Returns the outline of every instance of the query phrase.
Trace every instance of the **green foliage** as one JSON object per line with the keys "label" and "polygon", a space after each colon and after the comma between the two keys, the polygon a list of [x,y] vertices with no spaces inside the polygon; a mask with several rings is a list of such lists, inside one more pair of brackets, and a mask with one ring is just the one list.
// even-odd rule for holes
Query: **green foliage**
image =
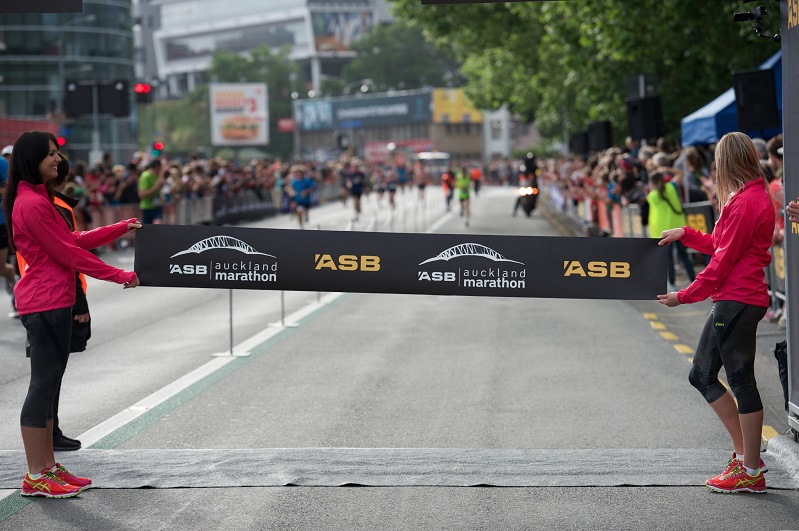
{"label": "green foliage", "polygon": [[[293,145],[292,134],[279,132],[277,126],[279,118],[292,118],[292,107],[291,92],[304,85],[296,64],[289,59],[290,47],[284,47],[276,53],[265,45],[254,50],[247,56],[231,52],[215,52],[208,75],[214,82],[262,82],[268,85],[270,125],[270,143],[266,148],[271,155],[285,157],[291,156]],[[180,100],[159,102],[140,108],[140,137],[141,145],[148,146],[156,135],[165,142],[167,154],[188,154],[200,147],[210,148],[209,90],[207,85],[202,85]]]}
{"label": "green foliage", "polygon": [[373,80],[374,90],[381,91],[419,88],[425,86],[445,86],[460,82],[452,59],[442,52],[438,52],[425,38],[420,28],[407,25],[397,20],[394,24],[376,26],[372,32],[354,43],[353,48],[359,55],[342,69],[343,85],[367,78]]}
{"label": "green foliage", "polygon": [[[564,123],[569,131],[583,131],[591,121],[611,120],[617,141],[626,136],[626,79],[644,73],[658,75],[664,118],[670,137],[678,136],[680,119],[711,100],[731,86],[732,72],[754,68],[778,50],[778,45],[756,37],[750,26],[733,22],[732,13],[747,8],[736,2],[697,2],[690,0],[574,0],[566,2],[530,2],[495,4],[422,6],[418,0],[392,0],[395,16],[420,27],[431,41],[454,52],[463,63],[463,72],[469,80],[464,91],[479,108],[491,109],[507,102],[512,111],[535,117],[537,126],[544,136],[551,138],[561,136]],[[767,28],[778,28],[777,9],[771,9],[764,22]]]}

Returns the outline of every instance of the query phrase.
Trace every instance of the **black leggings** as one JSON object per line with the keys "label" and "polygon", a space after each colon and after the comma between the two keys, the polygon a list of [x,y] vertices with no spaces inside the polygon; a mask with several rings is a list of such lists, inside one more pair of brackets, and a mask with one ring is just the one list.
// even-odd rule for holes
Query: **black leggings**
{"label": "black leggings", "polygon": [[753,413],[763,409],[755,378],[754,367],[756,348],[756,332],[757,326],[768,308],[749,305],[733,301],[717,301],[713,306],[703,329],[689,376],[690,383],[702,393],[708,403],[712,403],[722,397],[726,390],[718,379],[719,370],[724,366],[729,384],[738,403],[739,414]]}
{"label": "black leggings", "polygon": [[21,317],[22,324],[27,329],[30,346],[31,378],[28,392],[22,408],[20,424],[24,427],[37,428],[45,428],[47,421],[54,419],[54,399],[58,393],[66,366],[69,353],[72,324],[72,308],[59,309],[25,315]]}

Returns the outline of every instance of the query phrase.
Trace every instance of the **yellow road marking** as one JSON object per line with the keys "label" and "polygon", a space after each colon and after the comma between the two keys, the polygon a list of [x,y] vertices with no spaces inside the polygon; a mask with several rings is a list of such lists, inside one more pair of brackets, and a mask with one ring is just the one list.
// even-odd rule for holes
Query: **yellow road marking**
{"label": "yellow road marking", "polygon": [[673,332],[667,331],[662,331],[663,332],[660,332],[661,337],[662,337],[667,340],[678,340],[678,338]]}
{"label": "yellow road marking", "polygon": [[666,328],[664,324],[660,322],[656,321],[651,321],[650,324],[651,327],[656,330],[663,330]]}
{"label": "yellow road marking", "polygon": [[653,320],[657,319],[657,314],[653,313],[643,313],[643,317],[648,320]]}
{"label": "yellow road marking", "polygon": [[777,431],[772,427],[768,425],[763,425],[762,430],[762,439],[767,442],[771,439],[779,435]]}
{"label": "yellow road marking", "polygon": [[674,346],[675,350],[682,354],[692,354],[694,353],[694,349],[687,345],[683,344],[677,344],[675,345]]}

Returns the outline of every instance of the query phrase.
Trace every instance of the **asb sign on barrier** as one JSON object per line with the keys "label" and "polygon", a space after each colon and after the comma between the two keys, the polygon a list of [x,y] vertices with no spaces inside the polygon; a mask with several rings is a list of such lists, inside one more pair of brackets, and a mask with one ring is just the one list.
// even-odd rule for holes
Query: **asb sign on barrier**
{"label": "asb sign on barrier", "polygon": [[419,294],[597,299],[652,300],[666,288],[666,249],[650,238],[602,239],[442,234],[422,234],[328,231],[306,231],[228,227],[147,225],[137,232],[134,268],[143,286]]}

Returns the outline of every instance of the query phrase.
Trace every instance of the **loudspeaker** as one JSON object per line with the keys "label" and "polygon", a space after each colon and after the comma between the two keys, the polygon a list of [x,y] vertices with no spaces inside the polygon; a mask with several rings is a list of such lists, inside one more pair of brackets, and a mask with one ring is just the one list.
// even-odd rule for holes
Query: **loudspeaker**
{"label": "loudspeaker", "polygon": [[613,146],[612,129],[610,121],[603,121],[601,122],[593,122],[588,124],[588,148],[590,152],[600,152]]}
{"label": "loudspeaker", "polygon": [[127,117],[130,113],[130,95],[128,87],[128,82],[125,80],[117,80],[110,83],[106,83],[98,85],[98,102],[100,114],[109,114],[115,117]]}
{"label": "loudspeaker", "polygon": [[[111,115],[115,117],[128,117],[130,110],[129,104],[130,98],[129,85],[126,80],[118,80],[108,83],[97,83],[98,108],[97,113],[103,115]],[[93,99],[94,81],[66,81],[64,109],[66,114],[70,119],[93,114]]]}
{"label": "loudspeaker", "polygon": [[654,139],[665,135],[665,129],[662,116],[661,102],[659,96],[641,98],[633,98],[626,100],[628,116],[628,124],[629,136],[635,140],[650,139]]}
{"label": "loudspeaker", "polygon": [[659,79],[657,75],[647,74],[640,74],[633,76],[628,76],[626,83],[626,97],[632,99],[655,96],[658,95],[659,89]]}
{"label": "loudspeaker", "polygon": [[588,152],[588,134],[587,130],[582,132],[577,132],[572,134],[571,139],[571,153],[578,155],[586,155]]}
{"label": "loudspeaker", "polygon": [[743,131],[780,127],[780,118],[777,105],[776,90],[773,69],[742,72],[733,74],[733,86],[735,91],[737,116],[739,129]]}
{"label": "loudspeaker", "polygon": [[76,118],[84,115],[88,115],[92,114],[92,86],[87,84],[81,84],[76,81],[65,81],[64,110],[67,117]]}

